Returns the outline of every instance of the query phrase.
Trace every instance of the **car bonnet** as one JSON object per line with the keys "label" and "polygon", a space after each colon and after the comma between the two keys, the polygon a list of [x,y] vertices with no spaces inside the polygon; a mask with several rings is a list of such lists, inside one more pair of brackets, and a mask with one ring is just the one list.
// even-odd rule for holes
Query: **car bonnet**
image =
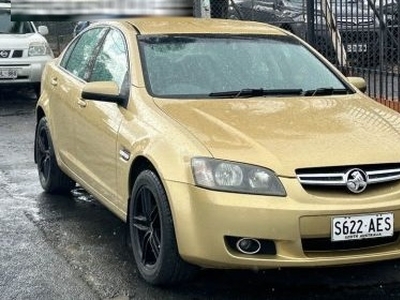
{"label": "car bonnet", "polygon": [[193,134],[200,142],[204,144],[215,158],[237,161],[267,167],[284,176],[295,176],[296,168],[400,162],[400,115],[366,97],[359,94],[341,96],[286,98],[262,98],[223,100],[171,100],[161,99],[155,100],[160,108]]}

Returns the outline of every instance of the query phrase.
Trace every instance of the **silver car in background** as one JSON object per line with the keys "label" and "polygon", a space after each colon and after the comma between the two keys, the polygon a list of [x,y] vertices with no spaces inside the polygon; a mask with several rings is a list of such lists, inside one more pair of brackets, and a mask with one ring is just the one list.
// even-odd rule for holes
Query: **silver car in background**
{"label": "silver car in background", "polygon": [[44,37],[48,32],[47,26],[40,26],[36,28],[33,22],[25,21],[11,21],[11,15],[10,4],[4,3],[0,3],[0,86],[29,86],[33,88],[37,96],[40,94],[40,85],[42,72],[45,65],[48,61],[54,58],[53,53]]}

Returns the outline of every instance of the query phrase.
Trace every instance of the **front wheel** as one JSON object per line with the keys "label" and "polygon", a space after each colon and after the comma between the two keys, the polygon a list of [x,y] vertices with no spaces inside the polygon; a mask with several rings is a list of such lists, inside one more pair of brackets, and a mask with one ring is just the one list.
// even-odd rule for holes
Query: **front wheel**
{"label": "front wheel", "polygon": [[132,193],[129,209],[129,226],[133,252],[137,267],[142,277],[151,284],[164,286],[176,284],[189,279],[194,275],[196,268],[182,260],[178,252],[173,222],[166,194],[161,182],[155,173],[150,170],[145,170],[140,174],[135,182]]}
{"label": "front wheel", "polygon": [[58,167],[52,141],[47,123],[47,119],[43,116],[40,120],[37,126],[35,138],[35,156],[41,185],[44,190],[49,193],[60,194],[68,192],[75,186],[75,182],[73,181]]}

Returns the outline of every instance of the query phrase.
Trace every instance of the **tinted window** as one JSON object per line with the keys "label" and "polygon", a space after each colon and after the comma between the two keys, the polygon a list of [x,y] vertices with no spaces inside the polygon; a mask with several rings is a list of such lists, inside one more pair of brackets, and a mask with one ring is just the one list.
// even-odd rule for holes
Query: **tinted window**
{"label": "tinted window", "polygon": [[61,67],[62,66],[73,74],[82,79],[87,80],[88,75],[90,70],[90,63],[96,53],[96,51],[100,45],[102,38],[107,31],[107,28],[95,28],[86,32],[80,37],[78,41],[73,44],[67,49],[65,54],[61,63]]}
{"label": "tinted window", "polygon": [[115,81],[121,88],[125,75],[127,74],[128,68],[127,54],[125,42],[123,36],[119,32],[115,30],[111,30],[106,37],[103,45],[95,61],[93,71],[90,78],[90,81]]}

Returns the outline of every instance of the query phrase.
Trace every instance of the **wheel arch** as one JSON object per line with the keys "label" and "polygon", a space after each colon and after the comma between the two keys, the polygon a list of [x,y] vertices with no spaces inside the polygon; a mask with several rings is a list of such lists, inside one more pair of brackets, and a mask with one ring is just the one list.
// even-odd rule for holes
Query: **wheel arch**
{"label": "wheel arch", "polygon": [[159,176],[154,166],[149,159],[143,156],[137,156],[133,161],[130,168],[129,179],[129,191],[131,191],[136,180],[140,173],[145,170],[148,169],[152,170],[159,178]]}
{"label": "wheel arch", "polygon": [[128,197],[128,202],[126,218],[126,223],[130,222],[129,221],[129,214],[131,202],[132,190],[136,180],[140,173],[145,170],[152,170],[162,183],[162,181],[156,169],[153,164],[149,159],[144,156],[137,156],[133,161],[131,165],[129,174],[128,191],[129,199]]}
{"label": "wheel arch", "polygon": [[[131,191],[128,204],[127,223],[129,229],[127,237],[128,239],[128,243],[135,253],[135,247],[138,243],[133,242],[131,224],[129,224],[131,218],[130,216],[133,203],[132,198],[132,191],[136,181],[141,173],[147,170],[153,172],[154,176],[158,179],[165,194],[166,198],[158,208],[159,210],[164,207],[163,211],[165,212],[165,208],[169,210],[168,215],[163,214],[162,222],[160,218],[160,224],[165,222],[169,223],[167,227],[162,227],[164,232],[163,239],[165,238],[166,243],[163,252],[166,252],[161,256],[162,265],[157,267],[157,271],[145,272],[136,261],[139,272],[145,280],[154,285],[167,286],[177,284],[191,279],[196,273],[198,267],[184,261],[179,252],[178,240],[177,240],[174,216],[166,187],[159,173],[150,159],[144,156],[138,156],[133,161],[130,169],[129,178],[129,187]],[[158,257],[156,261],[160,261]]]}

